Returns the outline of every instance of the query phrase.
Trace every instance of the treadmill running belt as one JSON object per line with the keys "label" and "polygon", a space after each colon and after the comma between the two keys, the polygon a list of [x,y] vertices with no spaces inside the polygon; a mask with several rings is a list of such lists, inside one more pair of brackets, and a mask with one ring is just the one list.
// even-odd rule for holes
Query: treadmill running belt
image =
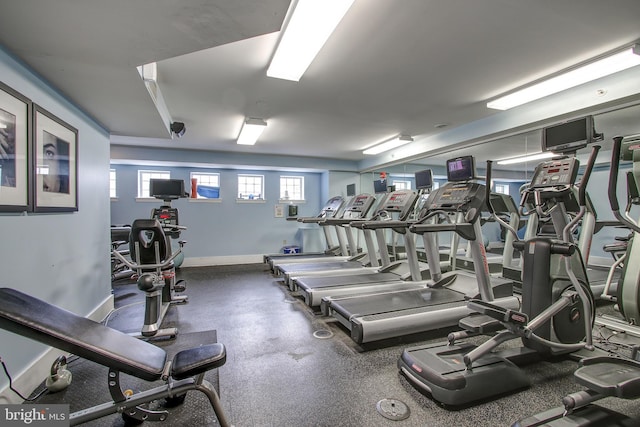
{"label": "treadmill running belt", "polygon": [[457,292],[442,288],[433,289],[425,288],[425,289],[377,294],[362,297],[332,301],[331,308],[342,315],[346,318],[350,318],[353,316],[363,316],[397,311],[451,303],[465,300],[464,295]]}

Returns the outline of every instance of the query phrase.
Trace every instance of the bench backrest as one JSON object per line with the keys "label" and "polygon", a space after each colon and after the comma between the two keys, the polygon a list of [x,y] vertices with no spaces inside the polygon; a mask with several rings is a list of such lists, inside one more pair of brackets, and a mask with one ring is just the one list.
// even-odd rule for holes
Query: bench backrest
{"label": "bench backrest", "polygon": [[97,363],[145,380],[152,381],[160,378],[166,362],[167,354],[163,349],[91,320],[80,316],[11,288],[0,288],[0,328],[68,352]]}

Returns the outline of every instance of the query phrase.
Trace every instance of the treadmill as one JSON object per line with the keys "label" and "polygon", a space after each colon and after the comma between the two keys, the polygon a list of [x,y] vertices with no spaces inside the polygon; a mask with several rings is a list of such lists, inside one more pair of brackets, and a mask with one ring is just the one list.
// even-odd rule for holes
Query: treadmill
{"label": "treadmill", "polygon": [[[492,192],[490,196],[490,201],[496,215],[500,215],[508,217],[507,223],[517,231],[520,227],[520,218],[517,207],[512,197],[506,194]],[[504,241],[502,254],[487,254],[487,260],[489,267],[490,274],[503,275],[505,268],[512,268],[514,250],[513,246],[514,236],[507,232],[504,237]],[[456,266],[462,268],[473,271],[474,267],[473,261],[469,257],[463,256],[458,256],[456,260]],[[487,219],[481,219],[481,223],[494,222],[491,218]],[[518,271],[517,281],[520,280]]]}
{"label": "treadmill", "polygon": [[[482,242],[479,218],[486,202],[486,186],[475,181],[474,157],[466,156],[447,161],[448,183],[429,195],[422,220],[410,226],[410,231],[422,235],[432,278],[420,289],[387,292],[349,297],[325,297],[321,306],[324,314],[331,315],[350,331],[351,338],[358,344],[389,338],[448,327],[457,325],[458,321],[472,312],[467,306],[468,299],[481,299],[505,308],[519,309],[519,301],[512,293],[512,281],[490,277]],[[483,268],[476,268],[475,274],[459,270],[443,273],[440,268],[440,260],[436,238],[437,232],[452,231],[471,242],[470,248],[474,264]],[[455,218],[463,217],[465,222],[427,222],[443,218],[449,219],[451,213],[462,213]]]}
{"label": "treadmill", "polygon": [[[283,253],[263,255],[263,260],[273,271],[273,262],[277,260],[281,262],[288,260],[307,259],[312,257],[333,256],[343,251],[340,244],[336,246],[333,242],[333,238],[330,233],[328,228],[323,228],[326,244],[326,248],[324,252],[291,254],[281,254]],[[319,223],[325,219],[337,216],[345,204],[345,199],[341,196],[334,196],[326,202],[316,217],[309,217],[287,218],[288,221],[296,221],[302,223]]]}
{"label": "treadmill", "polygon": [[[359,275],[339,276],[334,275],[319,277],[302,276],[295,279],[297,286],[308,305],[312,307],[320,306],[324,297],[331,297],[350,296],[383,292],[425,288],[424,280],[431,278],[428,265],[419,263],[417,256],[416,246],[413,233],[409,233],[409,227],[412,223],[422,220],[421,215],[426,215],[427,210],[423,209],[429,196],[428,192],[432,185],[432,174],[430,170],[416,172],[416,182],[420,195],[414,209],[409,209],[409,201],[404,197],[398,197],[400,192],[394,192],[380,211],[386,214],[374,221],[364,221],[353,225],[367,231],[375,231],[378,238],[378,247],[385,246],[384,232],[390,229],[404,236],[407,259],[402,261],[397,261],[374,271],[364,271]],[[398,220],[392,220],[388,213],[398,212]]]}
{"label": "treadmill", "polygon": [[[341,218],[327,218],[319,222],[319,225],[324,227],[337,226],[337,229],[343,229],[347,236],[349,255],[337,257],[326,257],[312,258],[308,261],[300,260],[300,262],[288,261],[279,262],[275,261],[273,264],[273,270],[278,275],[283,276],[292,272],[307,271],[327,269],[339,269],[360,268],[366,261],[367,253],[359,252],[357,243],[353,235],[353,230],[349,227],[349,223],[355,220],[367,218],[376,200],[374,195],[363,193],[352,198],[347,205],[344,210]],[[374,256],[370,258],[377,263],[377,258]]]}

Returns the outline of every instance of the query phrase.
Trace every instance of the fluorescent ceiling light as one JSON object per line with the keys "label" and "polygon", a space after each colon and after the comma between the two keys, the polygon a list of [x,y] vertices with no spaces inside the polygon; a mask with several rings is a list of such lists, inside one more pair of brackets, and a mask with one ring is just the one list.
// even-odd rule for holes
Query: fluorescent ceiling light
{"label": "fluorescent ceiling light", "polygon": [[497,161],[497,165],[506,165],[522,163],[550,158],[557,155],[549,151],[540,153],[524,156],[508,159]]}
{"label": "fluorescent ceiling light", "polygon": [[237,144],[242,145],[254,145],[264,130],[266,128],[267,124],[264,120],[256,118],[248,118],[244,122],[237,140]]}
{"label": "fluorescent ceiling light", "polygon": [[294,81],[298,82],[352,4],[354,0],[298,0],[292,15],[283,32],[275,53],[267,72],[266,76]]}
{"label": "fluorescent ceiling light", "polygon": [[550,95],[624,70],[635,66],[640,65],[640,46],[636,44],[624,50],[582,66],[575,68],[556,76],[502,97],[487,103],[487,107],[502,110],[506,110]]}
{"label": "fluorescent ceiling light", "polygon": [[387,141],[364,150],[362,154],[369,155],[375,155],[380,153],[386,151],[393,149],[406,144],[413,141],[413,137],[406,135],[401,135],[391,140]]}

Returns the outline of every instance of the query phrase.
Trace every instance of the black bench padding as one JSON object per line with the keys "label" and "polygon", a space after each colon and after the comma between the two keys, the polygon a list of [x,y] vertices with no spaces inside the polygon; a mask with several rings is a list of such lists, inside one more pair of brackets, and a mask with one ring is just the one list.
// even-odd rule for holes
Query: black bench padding
{"label": "black bench padding", "polygon": [[160,348],[111,328],[10,288],[0,288],[0,327],[17,334],[49,345],[130,375],[153,382],[161,377],[167,358],[166,352]]}
{"label": "black bench padding", "polygon": [[171,368],[171,375],[174,379],[179,380],[222,366],[226,361],[226,350],[223,344],[215,343],[181,351],[174,356]]}

